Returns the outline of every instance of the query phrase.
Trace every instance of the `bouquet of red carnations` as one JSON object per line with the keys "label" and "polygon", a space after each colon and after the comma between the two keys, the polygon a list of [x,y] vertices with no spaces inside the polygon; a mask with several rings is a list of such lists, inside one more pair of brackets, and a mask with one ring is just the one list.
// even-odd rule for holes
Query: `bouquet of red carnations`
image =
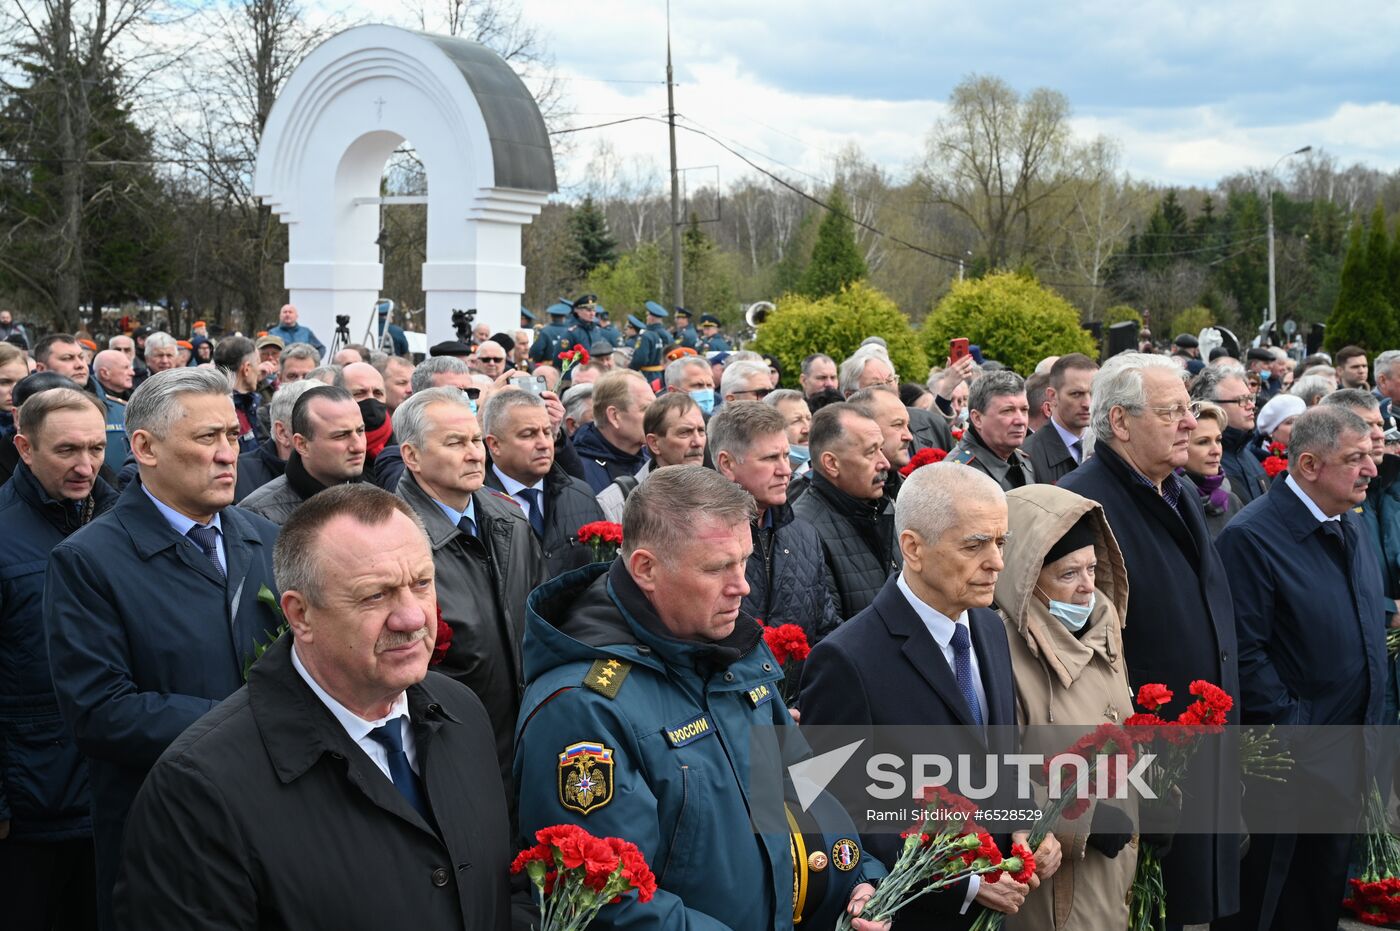
{"label": "bouquet of red carnations", "polygon": [[[785,677],[781,691],[783,702],[789,706],[796,697],[794,693],[797,683],[793,674],[797,666],[807,658],[810,653],[810,647],[805,631],[797,624],[783,624],[775,626],[763,626],[763,639],[775,657]],[[758,624],[763,625],[761,618]]]}
{"label": "bouquet of red carnations", "polygon": [[580,344],[575,344],[572,349],[560,352],[557,357],[562,364],[561,369],[561,381],[575,365],[589,364],[591,358],[587,349]]}
{"label": "bouquet of red carnations", "polygon": [[[1138,690],[1137,704],[1147,712],[1132,715],[1124,723],[1125,732],[1141,747],[1153,749],[1153,762],[1145,772],[1146,782],[1160,804],[1172,805],[1180,796],[1179,786],[1203,735],[1222,732],[1234,699],[1221,688],[1203,680],[1194,680],[1188,690],[1197,699],[1174,720],[1166,720],[1155,713],[1174,698],[1172,691],[1159,683],[1147,683]],[[1140,842],[1137,866],[1130,892],[1130,931],[1148,931],[1165,927],[1166,899],[1162,873],[1162,853],[1150,842]]]}
{"label": "bouquet of red carnations", "polygon": [[610,561],[617,556],[623,541],[622,526],[614,522],[604,521],[596,521],[582,525],[577,532],[577,538],[580,543],[591,545],[594,553],[594,562]]}
{"label": "bouquet of red carnations", "polygon": [[512,874],[525,873],[536,888],[542,921],[536,931],[580,931],[588,926],[604,906],[635,890],[641,903],[651,901],[657,888],[655,878],[638,848],[631,843],[615,837],[597,838],[576,825],[562,824],[538,830],[535,835],[536,845],[520,852],[511,865]]}
{"label": "bouquet of red carnations", "polygon": [[1378,786],[1373,782],[1363,814],[1366,831],[1362,876],[1348,880],[1352,895],[1342,902],[1363,924],[1379,926],[1391,925],[1400,922],[1400,840],[1390,833],[1386,819],[1385,806]]}
{"label": "bouquet of red carnations", "polygon": [[[941,787],[934,787],[925,792],[919,818],[911,828],[902,834],[903,843],[895,863],[861,911],[860,918],[877,922],[889,920],[912,901],[930,892],[947,887],[973,875],[981,876],[983,882],[996,883],[1005,872],[1018,882],[1024,882],[1034,872],[1035,864],[1031,850],[1019,843],[1013,845],[1011,857],[1004,858],[994,840],[972,820],[977,806]],[[850,931],[850,915],[843,913],[835,931]]]}
{"label": "bouquet of red carnations", "polygon": [[906,478],[914,471],[922,466],[943,461],[947,455],[947,451],[937,448],[925,448],[916,452],[906,464],[899,469],[900,474]]}

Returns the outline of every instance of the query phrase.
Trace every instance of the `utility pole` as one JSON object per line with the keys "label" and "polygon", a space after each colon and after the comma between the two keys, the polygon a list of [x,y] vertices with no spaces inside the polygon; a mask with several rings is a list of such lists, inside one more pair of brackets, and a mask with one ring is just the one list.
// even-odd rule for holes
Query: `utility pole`
{"label": "utility pole", "polygon": [[668,103],[671,185],[671,216],[672,220],[671,239],[673,258],[673,307],[683,306],[684,299],[683,278],[683,258],[681,244],[681,207],[676,142],[673,70],[672,65],[670,34],[669,0],[667,6],[667,44],[666,77]]}
{"label": "utility pole", "polygon": [[1273,173],[1283,161],[1296,155],[1307,153],[1312,147],[1308,145],[1280,157],[1271,168],[1266,179],[1267,209],[1268,265],[1268,317],[1266,322],[1271,328],[1277,321],[1275,274],[1275,238],[1272,196],[1273,192]]}

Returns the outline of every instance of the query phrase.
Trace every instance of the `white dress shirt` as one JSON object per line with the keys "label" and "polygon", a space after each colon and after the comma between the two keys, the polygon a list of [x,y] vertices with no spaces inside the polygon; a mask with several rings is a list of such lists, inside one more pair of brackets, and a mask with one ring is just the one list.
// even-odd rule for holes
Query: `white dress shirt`
{"label": "white dress shirt", "polygon": [[542,522],[544,517],[543,510],[544,478],[539,479],[533,485],[524,485],[505,474],[493,463],[491,467],[501,484],[506,494],[510,496],[521,508],[528,520],[529,519],[532,507],[527,496],[521,495],[521,490],[532,489],[539,493],[539,512]]}
{"label": "white dress shirt", "polygon": [[1082,437],[1077,436],[1066,429],[1052,416],[1050,422],[1064,443],[1071,455],[1078,463],[1082,464],[1083,458],[1083,452]]}
{"label": "white dress shirt", "polygon": [[399,694],[386,717],[375,720],[366,720],[349,710],[323,689],[304,667],[294,644],[291,651],[293,666],[317,697],[331,712],[349,736],[366,754],[392,784],[393,779],[389,769],[386,748],[370,736],[375,729],[397,719],[400,723],[403,747],[410,766],[415,773],[419,773],[416,751],[416,743],[410,722],[406,692]]}
{"label": "white dress shirt", "polygon": [[[956,680],[955,653],[951,642],[957,625],[961,624],[967,629],[969,640],[969,656],[974,689],[979,703],[981,721],[986,722],[988,717],[987,702],[973,641],[967,611],[962,612],[956,620],[947,617],[918,598],[909,586],[902,571],[897,580],[897,586],[907,601],[933,637]],[[960,913],[965,914],[980,890],[981,878],[974,875],[969,878],[969,884]]]}
{"label": "white dress shirt", "polygon": [[1285,483],[1302,501],[1311,514],[1320,522],[1333,521],[1340,521],[1340,514],[1329,517],[1323,512],[1294,479],[1290,472],[1285,478]]}

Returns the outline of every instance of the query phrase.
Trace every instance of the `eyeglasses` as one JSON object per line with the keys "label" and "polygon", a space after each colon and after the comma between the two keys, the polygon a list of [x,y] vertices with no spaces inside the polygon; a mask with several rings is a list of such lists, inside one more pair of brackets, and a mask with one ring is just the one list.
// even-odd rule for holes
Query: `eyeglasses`
{"label": "eyeglasses", "polygon": [[1193,418],[1199,418],[1201,411],[1201,406],[1199,402],[1194,402],[1184,405],[1179,403],[1170,407],[1148,407],[1147,409],[1158,415],[1165,423],[1180,423],[1188,414]]}
{"label": "eyeglasses", "polygon": [[495,357],[485,357],[477,356],[477,361],[480,363],[494,363],[499,364],[505,362],[505,356]]}
{"label": "eyeglasses", "polygon": [[1243,408],[1252,408],[1256,406],[1256,399],[1254,395],[1247,395],[1234,398],[1220,398],[1214,399],[1214,403],[1221,404],[1237,404]]}
{"label": "eyeglasses", "polygon": [[760,388],[733,392],[734,396],[747,395],[754,395],[757,400],[762,400],[771,393],[775,389],[767,388]]}

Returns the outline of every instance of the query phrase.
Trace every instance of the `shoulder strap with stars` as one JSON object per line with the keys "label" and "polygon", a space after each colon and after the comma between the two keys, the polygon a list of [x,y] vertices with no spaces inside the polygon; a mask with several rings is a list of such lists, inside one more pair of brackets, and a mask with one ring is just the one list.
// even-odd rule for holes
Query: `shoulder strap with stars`
{"label": "shoulder strap with stars", "polygon": [[966,465],[971,463],[975,458],[975,453],[966,446],[959,444],[947,458],[947,461]]}
{"label": "shoulder strap with stars", "polygon": [[583,685],[609,699],[615,699],[631,668],[631,663],[613,658],[596,660],[584,678]]}

